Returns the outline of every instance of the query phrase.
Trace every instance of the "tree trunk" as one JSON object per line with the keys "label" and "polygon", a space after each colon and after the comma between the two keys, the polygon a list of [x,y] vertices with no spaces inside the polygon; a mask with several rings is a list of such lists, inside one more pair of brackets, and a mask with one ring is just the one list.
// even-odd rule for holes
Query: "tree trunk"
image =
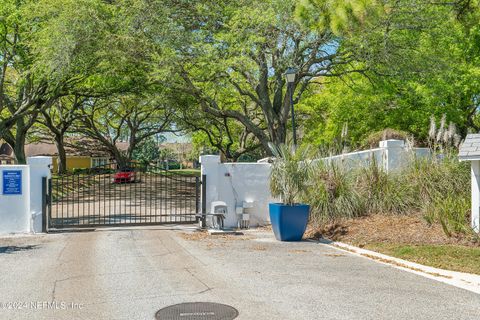
{"label": "tree trunk", "polygon": [[110,151],[115,160],[117,164],[118,168],[122,170],[127,168],[128,164],[128,159],[125,158],[117,148],[112,148]]}
{"label": "tree trunk", "polygon": [[136,138],[136,131],[134,128],[130,127],[130,134],[128,142],[129,144],[127,150],[126,158],[128,162],[131,162],[133,157],[133,153],[136,147],[138,142]]}
{"label": "tree trunk", "polygon": [[18,164],[26,164],[25,145],[27,133],[34,123],[39,113],[37,112],[30,115],[30,117],[26,123],[24,118],[22,117],[16,120],[16,126],[14,129],[15,134],[10,132],[10,138],[14,138],[15,142],[13,146],[14,151],[16,159]]}
{"label": "tree trunk", "polygon": [[[286,124],[284,123],[278,123],[278,127],[272,130],[274,134],[273,133],[272,142],[276,145],[285,144],[286,142]],[[267,152],[271,153],[271,150],[267,150]]]}
{"label": "tree trunk", "polygon": [[25,145],[26,135],[24,134],[18,134],[15,138],[15,143],[13,147],[16,160],[18,164],[26,164]]}
{"label": "tree trunk", "polygon": [[134,149],[136,148],[136,143],[132,142],[129,142],[129,148],[128,146],[126,157],[125,157],[127,162],[131,162],[132,161]]}
{"label": "tree trunk", "polygon": [[61,174],[65,174],[67,170],[66,163],[67,161],[66,152],[62,135],[55,135],[55,142],[57,149],[58,156],[57,167],[57,173],[61,175]]}

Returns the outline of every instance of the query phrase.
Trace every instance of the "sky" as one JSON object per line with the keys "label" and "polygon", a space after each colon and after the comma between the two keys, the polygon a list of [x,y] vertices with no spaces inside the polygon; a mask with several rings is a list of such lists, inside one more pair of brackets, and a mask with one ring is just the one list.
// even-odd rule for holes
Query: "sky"
{"label": "sky", "polygon": [[163,133],[165,134],[161,134],[168,140],[165,142],[173,143],[177,142],[178,143],[182,143],[191,142],[191,137],[188,135],[180,134],[176,135],[173,133]]}

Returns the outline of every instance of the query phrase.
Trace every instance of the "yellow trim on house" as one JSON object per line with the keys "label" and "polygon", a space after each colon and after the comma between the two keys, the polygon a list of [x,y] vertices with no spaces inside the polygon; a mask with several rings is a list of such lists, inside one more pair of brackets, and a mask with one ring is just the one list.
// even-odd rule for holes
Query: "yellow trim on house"
{"label": "yellow trim on house", "polygon": [[[91,168],[92,160],[91,162],[91,157],[87,156],[88,157],[76,156],[67,156],[66,166],[68,171],[72,171],[77,168]],[[58,159],[57,157],[53,157],[53,172],[57,172],[58,170]]]}

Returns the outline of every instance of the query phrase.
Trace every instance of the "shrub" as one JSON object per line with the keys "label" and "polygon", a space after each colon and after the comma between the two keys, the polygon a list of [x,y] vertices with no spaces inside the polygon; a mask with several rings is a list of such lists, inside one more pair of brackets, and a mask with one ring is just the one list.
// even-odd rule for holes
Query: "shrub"
{"label": "shrub", "polygon": [[464,198],[455,196],[449,193],[446,197],[442,198],[439,197],[434,199],[425,209],[424,217],[429,224],[440,223],[444,232],[449,236],[456,234],[467,234],[472,231],[468,223],[468,219],[470,211],[470,204],[468,200]]}
{"label": "shrub", "polygon": [[349,217],[355,217],[364,214],[364,205],[361,195],[356,191],[354,176],[341,164],[334,162],[317,161],[313,167],[311,173],[307,191],[304,195],[303,202],[310,204],[311,208],[311,220],[314,224],[318,225],[324,222]]}
{"label": "shrub", "polygon": [[420,204],[427,205],[439,197],[444,197],[449,194],[455,194],[460,197],[470,198],[470,171],[469,164],[460,162],[455,156],[446,156],[444,157],[435,155],[430,158],[424,159],[414,159],[410,164],[403,172],[404,178],[406,183],[417,190]]}
{"label": "shrub", "polygon": [[383,130],[371,133],[363,142],[362,146],[365,148],[376,148],[380,145],[379,144],[380,141],[390,139],[407,140],[411,137],[410,136],[407,132],[388,128]]}
{"label": "shrub", "polygon": [[76,175],[80,174],[84,174],[88,173],[89,168],[73,168],[72,173]]}
{"label": "shrub", "polygon": [[384,213],[401,214],[409,212],[416,203],[415,191],[411,187],[404,179],[404,175],[400,172],[386,173],[376,162],[374,158],[367,167],[358,169],[356,171],[357,188],[365,202],[366,214]]}
{"label": "shrub", "polygon": [[[178,162],[169,162],[168,165],[168,170],[179,170],[181,167],[180,163]],[[167,165],[163,163],[159,167],[165,170],[167,169]]]}
{"label": "shrub", "polygon": [[372,214],[402,214],[421,213],[429,223],[440,223],[447,235],[471,232],[468,219],[470,204],[470,170],[468,164],[459,162],[453,154],[449,153],[445,156],[434,155],[427,159],[413,159],[407,167],[400,171],[386,173],[374,160],[370,161],[370,165],[364,168],[348,169],[338,162],[318,161],[314,167],[307,183],[308,188],[303,195],[302,201],[311,205],[311,221],[316,225],[329,221]]}
{"label": "shrub", "polygon": [[451,154],[447,154],[445,157],[435,156],[431,159],[425,159],[414,161],[406,173],[407,180],[415,184],[419,195],[418,200],[421,205],[421,211],[426,221],[431,224],[435,223],[439,223],[444,231],[449,236],[460,233],[467,234],[472,232],[469,221],[471,201],[470,194],[471,190],[470,185],[470,170],[469,163],[459,162],[457,158]]}
{"label": "shrub", "polygon": [[169,170],[179,170],[181,167],[180,163],[177,162],[169,164]]}

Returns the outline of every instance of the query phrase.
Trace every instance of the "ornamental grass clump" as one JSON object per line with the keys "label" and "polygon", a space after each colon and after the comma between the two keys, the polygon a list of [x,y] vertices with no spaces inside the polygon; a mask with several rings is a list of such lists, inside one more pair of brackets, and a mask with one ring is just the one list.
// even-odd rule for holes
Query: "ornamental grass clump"
{"label": "ornamental grass clump", "polygon": [[453,123],[446,125],[446,118],[444,114],[437,129],[434,116],[431,120],[429,135],[429,146],[431,150],[431,157],[424,159],[415,159],[405,172],[406,179],[410,185],[414,186],[418,193],[418,201],[421,205],[420,209],[426,221],[430,224],[439,223],[447,236],[462,234],[472,235],[477,241],[479,235],[475,235],[469,223],[471,201],[470,196],[470,168],[468,163],[459,162],[457,154],[461,140]]}
{"label": "ornamental grass clump", "polygon": [[405,180],[417,191],[418,199],[419,209],[427,223],[432,224],[437,223],[441,225],[443,230],[447,236],[452,236],[458,234],[474,235],[469,222],[471,201],[470,196],[470,171],[469,164],[464,162],[459,162],[456,156],[449,154],[439,155],[437,154],[429,159],[418,159],[411,164],[405,171]]}
{"label": "ornamental grass clump", "polygon": [[279,199],[284,205],[293,205],[298,204],[304,198],[304,194],[307,189],[311,168],[311,160],[309,160],[307,149],[298,149],[285,145],[276,146],[272,145],[270,147],[275,157],[272,165],[270,181],[270,188],[272,196]]}
{"label": "ornamental grass clump", "polygon": [[406,184],[416,191],[420,208],[428,205],[432,202],[435,202],[437,198],[443,198],[450,194],[460,198],[470,198],[470,171],[469,164],[464,162],[459,162],[457,157],[453,155],[441,155],[433,153],[430,158],[418,159],[418,158],[411,162],[407,168],[401,172]]}
{"label": "ornamental grass clump", "polygon": [[375,214],[421,214],[429,224],[437,223],[441,225],[446,234],[450,236],[457,234],[471,234],[472,229],[469,224],[470,206],[470,171],[468,163],[459,162],[455,153],[439,154],[432,151],[429,157],[423,158],[412,157],[404,168],[387,172],[372,158],[367,165],[346,167],[341,161],[315,160],[307,183],[308,189],[303,194],[302,201],[311,205],[311,222],[316,226],[329,222],[335,222],[339,220]]}
{"label": "ornamental grass clump", "polygon": [[319,160],[314,163],[310,177],[308,190],[304,195],[305,197],[304,202],[310,203],[311,209],[311,221],[316,227],[326,222],[339,219],[356,217],[364,214],[364,205],[362,197],[356,189],[355,177],[340,161],[325,161]]}
{"label": "ornamental grass clump", "polygon": [[447,236],[452,236],[456,234],[473,234],[470,226],[468,223],[470,212],[470,203],[467,198],[457,197],[449,193],[446,197],[437,197],[424,208],[424,219],[430,224],[438,223],[441,225],[444,232]]}
{"label": "ornamental grass clump", "polygon": [[377,162],[374,156],[367,166],[356,169],[354,173],[356,180],[356,188],[365,202],[365,214],[403,214],[411,211],[416,204],[416,196],[415,192],[404,178],[402,172],[391,172],[387,173]]}

